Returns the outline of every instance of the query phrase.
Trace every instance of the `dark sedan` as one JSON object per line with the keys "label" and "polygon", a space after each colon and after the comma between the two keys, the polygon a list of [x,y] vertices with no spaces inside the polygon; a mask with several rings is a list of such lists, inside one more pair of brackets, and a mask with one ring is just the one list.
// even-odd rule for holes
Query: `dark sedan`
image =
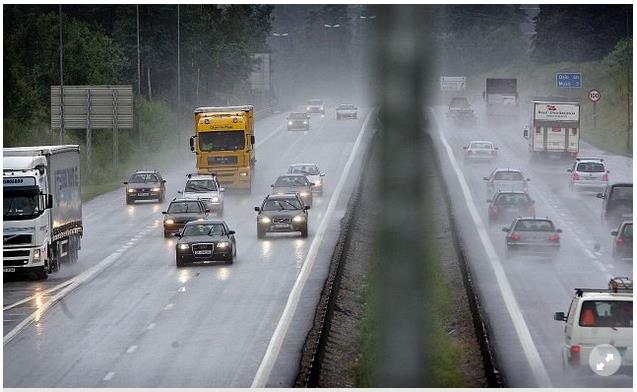
{"label": "dark sedan", "polygon": [[174,199],[170,204],[167,210],[161,213],[164,214],[163,226],[164,230],[164,237],[169,237],[172,233],[176,233],[190,221],[206,219],[209,211],[201,200],[185,199]]}
{"label": "dark sedan", "polygon": [[264,200],[261,207],[253,207],[258,212],[257,219],[257,238],[264,238],[267,232],[289,232],[300,231],[302,237],[308,237],[308,215],[307,211],[310,207],[305,205],[298,194],[284,194],[282,195],[268,195]]}
{"label": "dark sedan", "polygon": [[178,268],[187,264],[207,264],[217,262],[224,262],[227,264],[232,264],[236,257],[236,241],[234,236],[235,231],[229,229],[225,221],[219,220],[200,220],[187,223],[181,231],[174,235],[180,239],[176,245],[176,264]]}
{"label": "dark sedan", "polygon": [[509,222],[516,217],[521,216],[531,216],[535,215],[535,211],[534,202],[527,193],[518,191],[512,192],[498,192],[490,199],[486,201],[489,203],[488,212],[488,221],[490,226],[500,222]]}
{"label": "dark sedan", "polygon": [[152,170],[137,170],[128,181],[122,183],[126,185],[126,204],[131,204],[138,200],[158,200],[159,202],[163,202],[165,197],[165,186],[166,180],[164,180],[159,172]]}
{"label": "dark sedan", "polygon": [[525,218],[515,218],[510,227],[506,227],[501,230],[507,233],[505,240],[507,259],[517,254],[535,256],[546,256],[552,259],[556,256],[560,248],[560,237],[561,229],[556,229],[552,221],[547,218],[535,218],[525,217]]}
{"label": "dark sedan", "polygon": [[632,221],[626,221],[621,223],[618,229],[611,232],[614,237],[613,239],[612,254],[613,259],[617,261],[624,260],[633,260],[633,226]]}
{"label": "dark sedan", "polygon": [[307,131],[310,129],[309,123],[309,114],[303,113],[298,113],[294,112],[289,114],[287,118],[287,125],[288,131],[296,130]]}

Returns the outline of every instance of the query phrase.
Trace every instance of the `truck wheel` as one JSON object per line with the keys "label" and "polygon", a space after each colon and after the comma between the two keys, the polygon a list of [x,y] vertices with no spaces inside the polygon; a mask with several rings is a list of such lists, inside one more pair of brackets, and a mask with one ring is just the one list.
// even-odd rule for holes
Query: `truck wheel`
{"label": "truck wheel", "polygon": [[48,267],[49,269],[48,265],[47,265],[40,267],[35,273],[36,279],[41,280],[46,280],[48,277],[48,272],[49,274]]}
{"label": "truck wheel", "polygon": [[257,230],[257,237],[260,239],[266,238],[265,237],[266,234],[265,229],[263,229],[258,227]]}

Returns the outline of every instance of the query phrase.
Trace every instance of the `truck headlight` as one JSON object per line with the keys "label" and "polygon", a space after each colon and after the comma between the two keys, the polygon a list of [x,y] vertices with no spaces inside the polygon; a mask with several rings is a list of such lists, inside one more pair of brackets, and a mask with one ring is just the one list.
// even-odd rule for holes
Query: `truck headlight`
{"label": "truck headlight", "polygon": [[160,190],[160,188],[158,187],[154,188],[152,188],[151,191],[154,192],[159,192]]}
{"label": "truck headlight", "polygon": [[322,180],[317,180],[314,182],[315,186],[320,186],[322,182],[320,181]]}
{"label": "truck headlight", "polygon": [[310,195],[306,192],[302,192],[301,191],[300,196],[305,197],[306,197]]}
{"label": "truck headlight", "polygon": [[293,122],[292,121],[288,121],[288,125],[293,125]]}
{"label": "truck headlight", "polygon": [[135,189],[128,189],[127,191],[128,193],[132,193],[135,192]]}
{"label": "truck headlight", "polygon": [[170,225],[174,224],[174,220],[172,219],[166,219],[164,222],[165,224]]}
{"label": "truck headlight", "polygon": [[301,215],[298,215],[293,218],[293,222],[301,222],[305,221],[305,216]]}
{"label": "truck headlight", "polygon": [[35,249],[33,255],[33,261],[39,261],[41,256],[41,250],[39,249]]}
{"label": "truck headlight", "polygon": [[229,247],[229,242],[223,241],[225,242],[221,242],[217,243],[217,248],[221,249],[225,249],[225,248]]}
{"label": "truck headlight", "polygon": [[178,244],[178,249],[181,250],[188,250],[189,248],[189,244],[181,243],[182,244]]}
{"label": "truck headlight", "polygon": [[212,203],[217,203],[219,202],[219,198],[217,197],[213,197],[211,200]]}
{"label": "truck headlight", "polygon": [[264,216],[260,218],[260,221],[263,223],[270,223],[270,221],[271,221],[269,217],[265,216]]}

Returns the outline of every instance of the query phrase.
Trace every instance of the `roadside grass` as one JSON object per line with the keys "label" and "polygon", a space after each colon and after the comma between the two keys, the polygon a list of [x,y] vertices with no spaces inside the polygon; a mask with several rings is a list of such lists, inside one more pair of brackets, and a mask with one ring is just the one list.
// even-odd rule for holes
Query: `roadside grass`
{"label": "roadside grass", "polygon": [[[426,384],[418,387],[470,387],[469,383],[462,371],[463,347],[452,339],[448,332],[453,314],[450,288],[441,266],[441,259],[437,244],[436,224],[426,224],[421,237],[426,245],[426,255],[420,262],[424,264],[422,282],[426,287],[427,298],[422,298],[422,303],[428,317],[428,326],[422,331],[428,331],[428,335],[424,337],[425,343],[424,351],[426,367],[423,371],[426,375]],[[355,366],[356,378],[356,387],[377,387],[374,377],[376,367],[381,366],[382,360],[379,356],[380,324],[388,321],[379,319],[380,290],[379,258],[375,253],[370,262],[369,280],[365,295],[364,315],[360,329],[361,357]],[[435,222],[433,200],[429,193],[423,202],[427,207],[423,222]]]}
{"label": "roadside grass", "polygon": [[112,183],[94,184],[88,184],[82,185],[81,192],[81,199],[83,203],[85,203],[95,198],[96,197],[114,190],[121,186],[122,186],[121,182],[110,182]]}

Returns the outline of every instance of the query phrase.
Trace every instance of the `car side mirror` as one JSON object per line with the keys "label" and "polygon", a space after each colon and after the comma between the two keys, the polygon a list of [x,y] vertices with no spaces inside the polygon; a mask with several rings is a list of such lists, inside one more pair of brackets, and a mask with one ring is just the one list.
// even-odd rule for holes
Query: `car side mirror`
{"label": "car side mirror", "polygon": [[254,207],[254,211],[259,212],[260,212],[260,207],[256,206]]}
{"label": "car side mirror", "polygon": [[311,186],[315,186],[315,183],[314,182],[310,182],[309,185]]}
{"label": "car side mirror", "polygon": [[195,153],[195,145],[194,140],[196,136],[191,136],[189,142],[191,152]]}
{"label": "car side mirror", "polygon": [[468,149],[468,146],[463,146],[463,149],[466,149],[464,150]]}
{"label": "car side mirror", "polygon": [[487,181],[490,179],[487,177],[483,177],[483,180]]}
{"label": "car side mirror", "polygon": [[233,230],[229,230],[228,233],[228,235],[234,235],[236,232]]}
{"label": "car side mirror", "polygon": [[526,179],[527,182],[532,180],[529,178]]}
{"label": "car side mirror", "polygon": [[219,189],[220,192],[225,192],[225,188],[222,187],[220,188]]}
{"label": "car side mirror", "polygon": [[523,136],[524,138],[528,138],[529,131],[527,130],[529,129],[524,129],[523,132]]}
{"label": "car side mirror", "polygon": [[564,312],[555,312],[554,315],[554,320],[559,321],[567,321],[567,318]]}
{"label": "car side mirror", "polygon": [[558,233],[562,233],[562,229],[558,229],[560,228],[556,229],[557,234]]}
{"label": "car side mirror", "polygon": [[166,183],[166,181],[167,180],[163,179],[162,178],[161,183]]}
{"label": "car side mirror", "polygon": [[606,173],[610,173],[610,170],[607,170]]}
{"label": "car side mirror", "polygon": [[253,135],[251,135],[250,141],[251,139],[251,144],[254,145],[255,143],[255,136]]}
{"label": "car side mirror", "polygon": [[173,232],[173,237],[181,238],[182,237],[180,233],[178,232],[174,233]]}
{"label": "car side mirror", "polygon": [[487,203],[491,203],[492,201],[492,199],[487,199]]}
{"label": "car side mirror", "polygon": [[324,177],[325,175],[325,173],[320,173],[320,177]]}
{"label": "car side mirror", "polygon": [[46,209],[51,209],[53,206],[53,196],[52,194],[48,194],[46,200]]}
{"label": "car side mirror", "polygon": [[602,193],[597,193],[596,196],[597,198],[604,199],[604,194]]}
{"label": "car side mirror", "polygon": [[511,230],[507,227],[503,227],[502,230],[504,232],[508,232]]}
{"label": "car side mirror", "polygon": [[614,236],[615,236],[619,233],[618,232],[617,230],[613,230],[612,232],[611,230],[611,235]]}
{"label": "car side mirror", "polygon": [[274,184],[271,184],[270,187],[274,187]]}
{"label": "car side mirror", "polygon": [[304,211],[305,209],[306,211],[310,209],[310,206],[309,205],[305,205],[304,207]]}
{"label": "car side mirror", "polygon": [[128,182],[126,181],[122,183],[125,185],[128,185]]}
{"label": "car side mirror", "polygon": [[210,209],[206,209],[205,212],[206,213],[210,213]]}
{"label": "car side mirror", "polygon": [[572,171],[572,169],[567,169],[567,172],[571,173]]}
{"label": "car side mirror", "polygon": [[183,191],[179,190],[176,192],[179,194],[183,194]]}
{"label": "car side mirror", "polygon": [[165,211],[160,212],[164,215],[168,212],[166,211]]}

